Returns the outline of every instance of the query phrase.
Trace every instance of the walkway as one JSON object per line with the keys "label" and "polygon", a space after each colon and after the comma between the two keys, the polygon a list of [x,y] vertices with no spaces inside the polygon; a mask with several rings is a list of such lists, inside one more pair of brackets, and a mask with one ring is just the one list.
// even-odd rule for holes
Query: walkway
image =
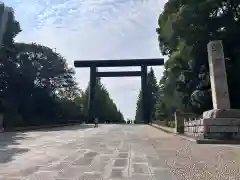
{"label": "walkway", "polygon": [[208,179],[215,180],[221,180],[240,179],[240,175],[238,167],[240,167],[240,146],[208,145],[199,145],[191,143],[176,136],[162,132],[150,126],[138,125],[103,125],[98,128],[91,128],[88,126],[77,126],[61,128],[56,128],[48,131],[46,130],[21,133],[7,133],[0,136],[0,180],[93,180],[107,179],[126,180],[189,180],[203,180]]}

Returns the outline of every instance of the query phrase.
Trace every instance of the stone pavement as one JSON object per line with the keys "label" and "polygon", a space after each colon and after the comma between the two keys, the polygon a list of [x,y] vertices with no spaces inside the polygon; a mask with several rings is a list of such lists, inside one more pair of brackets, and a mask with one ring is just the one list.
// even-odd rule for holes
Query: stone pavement
{"label": "stone pavement", "polygon": [[119,180],[159,180],[206,179],[240,179],[239,169],[240,161],[240,146],[199,145],[191,143],[172,134],[168,134],[152,127],[143,125],[102,125],[98,128],[90,128],[87,126],[76,126],[21,133],[10,133],[0,134],[0,180],[92,180],[108,179]]}

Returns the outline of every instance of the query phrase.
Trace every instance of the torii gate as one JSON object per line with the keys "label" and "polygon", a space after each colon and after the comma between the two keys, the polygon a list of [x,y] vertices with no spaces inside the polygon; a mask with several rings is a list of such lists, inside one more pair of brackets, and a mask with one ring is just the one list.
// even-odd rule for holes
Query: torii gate
{"label": "torii gate", "polygon": [[[74,66],[77,68],[82,67],[80,68],[89,67],[90,69],[90,82],[88,110],[88,119],[92,119],[94,116],[94,100],[95,94],[96,78],[99,77],[124,77],[141,76],[141,80],[142,102],[142,118],[146,124],[149,123],[151,118],[147,107],[146,108],[147,102],[147,70],[147,66],[154,66],[163,65],[164,63],[164,59],[162,58],[157,58],[155,59],[133,59],[111,60],[96,60],[78,61],[74,61]],[[141,67],[141,71],[126,71],[106,72],[98,72],[97,68],[100,67],[123,67],[125,66],[139,66]]]}

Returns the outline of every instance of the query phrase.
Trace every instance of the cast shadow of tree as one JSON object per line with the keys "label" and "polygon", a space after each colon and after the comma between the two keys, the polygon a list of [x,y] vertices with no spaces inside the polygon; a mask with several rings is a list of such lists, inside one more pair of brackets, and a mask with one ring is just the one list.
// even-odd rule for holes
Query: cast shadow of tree
{"label": "cast shadow of tree", "polygon": [[[16,156],[20,154],[23,154],[29,151],[31,150],[26,146],[20,146],[22,145],[21,141],[25,140],[29,140],[37,137],[29,137],[27,132],[30,132],[30,130],[26,131],[22,132],[7,132],[0,134],[0,165],[1,165],[5,164],[14,160],[14,156]],[[45,129],[31,130],[33,132],[39,132],[39,133],[59,131],[73,131],[82,130],[90,128],[90,129],[93,128],[93,125],[89,124],[85,124],[83,125],[78,125],[61,127],[47,128]]]}
{"label": "cast shadow of tree", "polygon": [[26,138],[27,138],[25,134],[20,132],[8,132],[0,134],[0,165],[3,164],[10,162],[14,160],[14,156],[18,154],[22,154],[27,152],[30,150],[27,148],[21,148],[17,146],[20,145],[20,141]]}
{"label": "cast shadow of tree", "polygon": [[79,125],[73,125],[61,127],[46,128],[35,130],[36,131],[40,132],[44,132],[59,131],[72,131],[81,130],[94,128],[94,125],[90,124],[83,124]]}

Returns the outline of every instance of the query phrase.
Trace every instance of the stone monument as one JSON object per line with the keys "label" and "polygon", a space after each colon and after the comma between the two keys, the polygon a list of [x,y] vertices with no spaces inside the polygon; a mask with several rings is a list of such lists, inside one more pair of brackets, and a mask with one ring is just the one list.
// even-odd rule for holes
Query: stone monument
{"label": "stone monument", "polygon": [[239,132],[240,120],[240,110],[236,109],[231,109],[230,104],[228,88],[227,77],[226,71],[224,54],[222,42],[220,39],[215,41],[210,41],[207,47],[208,49],[208,53],[209,67],[211,87],[212,93],[213,109],[203,113],[204,133],[204,137],[221,137],[227,134],[234,134],[238,136]]}

